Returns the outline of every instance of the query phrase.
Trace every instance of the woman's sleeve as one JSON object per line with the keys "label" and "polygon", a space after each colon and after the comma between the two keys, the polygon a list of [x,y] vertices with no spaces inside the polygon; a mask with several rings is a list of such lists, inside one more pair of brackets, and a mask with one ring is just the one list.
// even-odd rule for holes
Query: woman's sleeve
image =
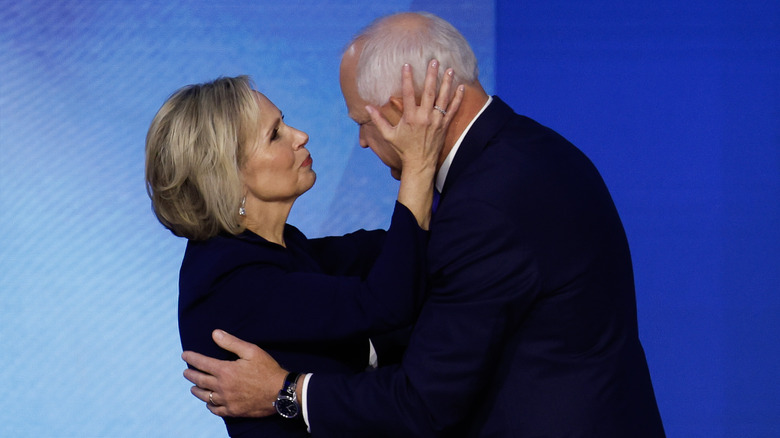
{"label": "woman's sleeve", "polygon": [[209,325],[208,330],[220,328],[256,342],[305,342],[342,339],[385,332],[412,323],[420,306],[425,288],[427,232],[419,228],[411,212],[401,204],[396,203],[392,221],[382,248],[368,276],[342,276],[312,273],[288,272],[278,267],[265,264],[249,264],[234,270],[219,280],[208,295],[185,311],[190,313],[189,320],[200,320]]}
{"label": "woman's sleeve", "polygon": [[341,236],[331,236],[308,240],[313,254],[325,273],[332,275],[339,275],[358,276],[365,279],[382,251],[387,233],[385,230],[374,230],[368,231],[363,229]]}

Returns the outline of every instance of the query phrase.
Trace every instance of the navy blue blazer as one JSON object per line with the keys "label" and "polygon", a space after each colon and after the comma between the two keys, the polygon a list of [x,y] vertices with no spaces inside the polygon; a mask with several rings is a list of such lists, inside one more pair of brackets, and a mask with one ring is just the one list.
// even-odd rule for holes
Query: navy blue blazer
{"label": "navy blue blazer", "polygon": [[644,354],[638,336],[632,263],[624,230],[606,185],[587,157],[557,133],[515,112],[496,97],[471,128],[455,156],[431,224],[428,259],[431,289],[418,318],[401,364],[353,376],[320,373],[313,375],[308,388],[309,419],[314,437],[346,436],[593,437],[664,437],[664,433]]}
{"label": "navy blue blazer", "polygon": [[[319,372],[357,373],[368,367],[369,335],[384,333],[413,321],[422,299],[425,277],[425,252],[428,233],[419,228],[413,214],[404,206],[397,202],[389,231],[360,231],[341,237],[309,239],[293,226],[287,225],[284,234],[286,247],[271,243],[248,230],[238,236],[220,235],[204,242],[189,241],[180,270],[179,328],[183,348],[221,359],[236,359],[231,354],[219,348],[211,339],[211,331],[219,328],[264,348],[286,369]],[[302,420],[294,421],[274,416],[261,419],[226,418],[226,425],[231,436],[308,436]]]}

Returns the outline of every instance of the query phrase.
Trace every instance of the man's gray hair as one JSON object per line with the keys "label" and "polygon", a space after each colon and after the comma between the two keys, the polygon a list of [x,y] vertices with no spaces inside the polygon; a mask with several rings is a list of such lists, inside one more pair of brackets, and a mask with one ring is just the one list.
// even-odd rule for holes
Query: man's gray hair
{"label": "man's gray hair", "polygon": [[356,78],[359,96],[372,105],[383,105],[389,101],[390,96],[401,96],[401,66],[407,62],[412,68],[416,95],[421,92],[428,63],[432,59],[439,60],[439,85],[445,70],[452,67],[454,71],[453,92],[459,84],[470,84],[478,79],[478,69],[476,57],[467,41],[450,23],[430,13],[415,13],[424,19],[425,24],[410,26],[396,25],[398,14],[380,18],[368,26],[355,37],[347,50],[355,50],[355,43],[362,43],[363,47],[357,66]]}

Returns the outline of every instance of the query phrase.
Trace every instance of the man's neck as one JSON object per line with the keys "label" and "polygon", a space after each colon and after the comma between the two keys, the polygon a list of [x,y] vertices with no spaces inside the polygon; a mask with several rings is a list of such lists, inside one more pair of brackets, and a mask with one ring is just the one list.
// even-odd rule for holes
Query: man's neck
{"label": "man's neck", "polygon": [[474,83],[466,85],[464,96],[459,108],[450,125],[446,134],[444,144],[439,158],[438,169],[442,164],[464,131],[482,109],[489,98],[479,82],[475,81]]}

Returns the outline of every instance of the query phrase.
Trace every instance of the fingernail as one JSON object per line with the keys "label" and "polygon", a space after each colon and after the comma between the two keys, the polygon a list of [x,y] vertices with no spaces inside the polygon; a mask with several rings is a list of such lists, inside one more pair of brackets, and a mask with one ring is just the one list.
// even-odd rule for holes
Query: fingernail
{"label": "fingernail", "polygon": [[410,64],[406,63],[403,66],[403,70],[410,70],[411,68]]}
{"label": "fingernail", "polygon": [[430,65],[432,68],[436,68],[438,65],[438,61],[435,59],[431,61]]}
{"label": "fingernail", "polygon": [[454,74],[454,70],[450,68],[450,69],[447,70],[447,75],[449,76],[453,76]]}
{"label": "fingernail", "polygon": [[215,330],[213,335],[215,339],[220,340],[224,337],[224,332],[221,330]]}
{"label": "fingernail", "polygon": [[464,92],[465,90],[465,85],[460,85],[459,87],[459,91]]}
{"label": "fingernail", "polygon": [[365,107],[366,111],[370,114],[372,113],[373,109],[371,106],[367,105]]}

